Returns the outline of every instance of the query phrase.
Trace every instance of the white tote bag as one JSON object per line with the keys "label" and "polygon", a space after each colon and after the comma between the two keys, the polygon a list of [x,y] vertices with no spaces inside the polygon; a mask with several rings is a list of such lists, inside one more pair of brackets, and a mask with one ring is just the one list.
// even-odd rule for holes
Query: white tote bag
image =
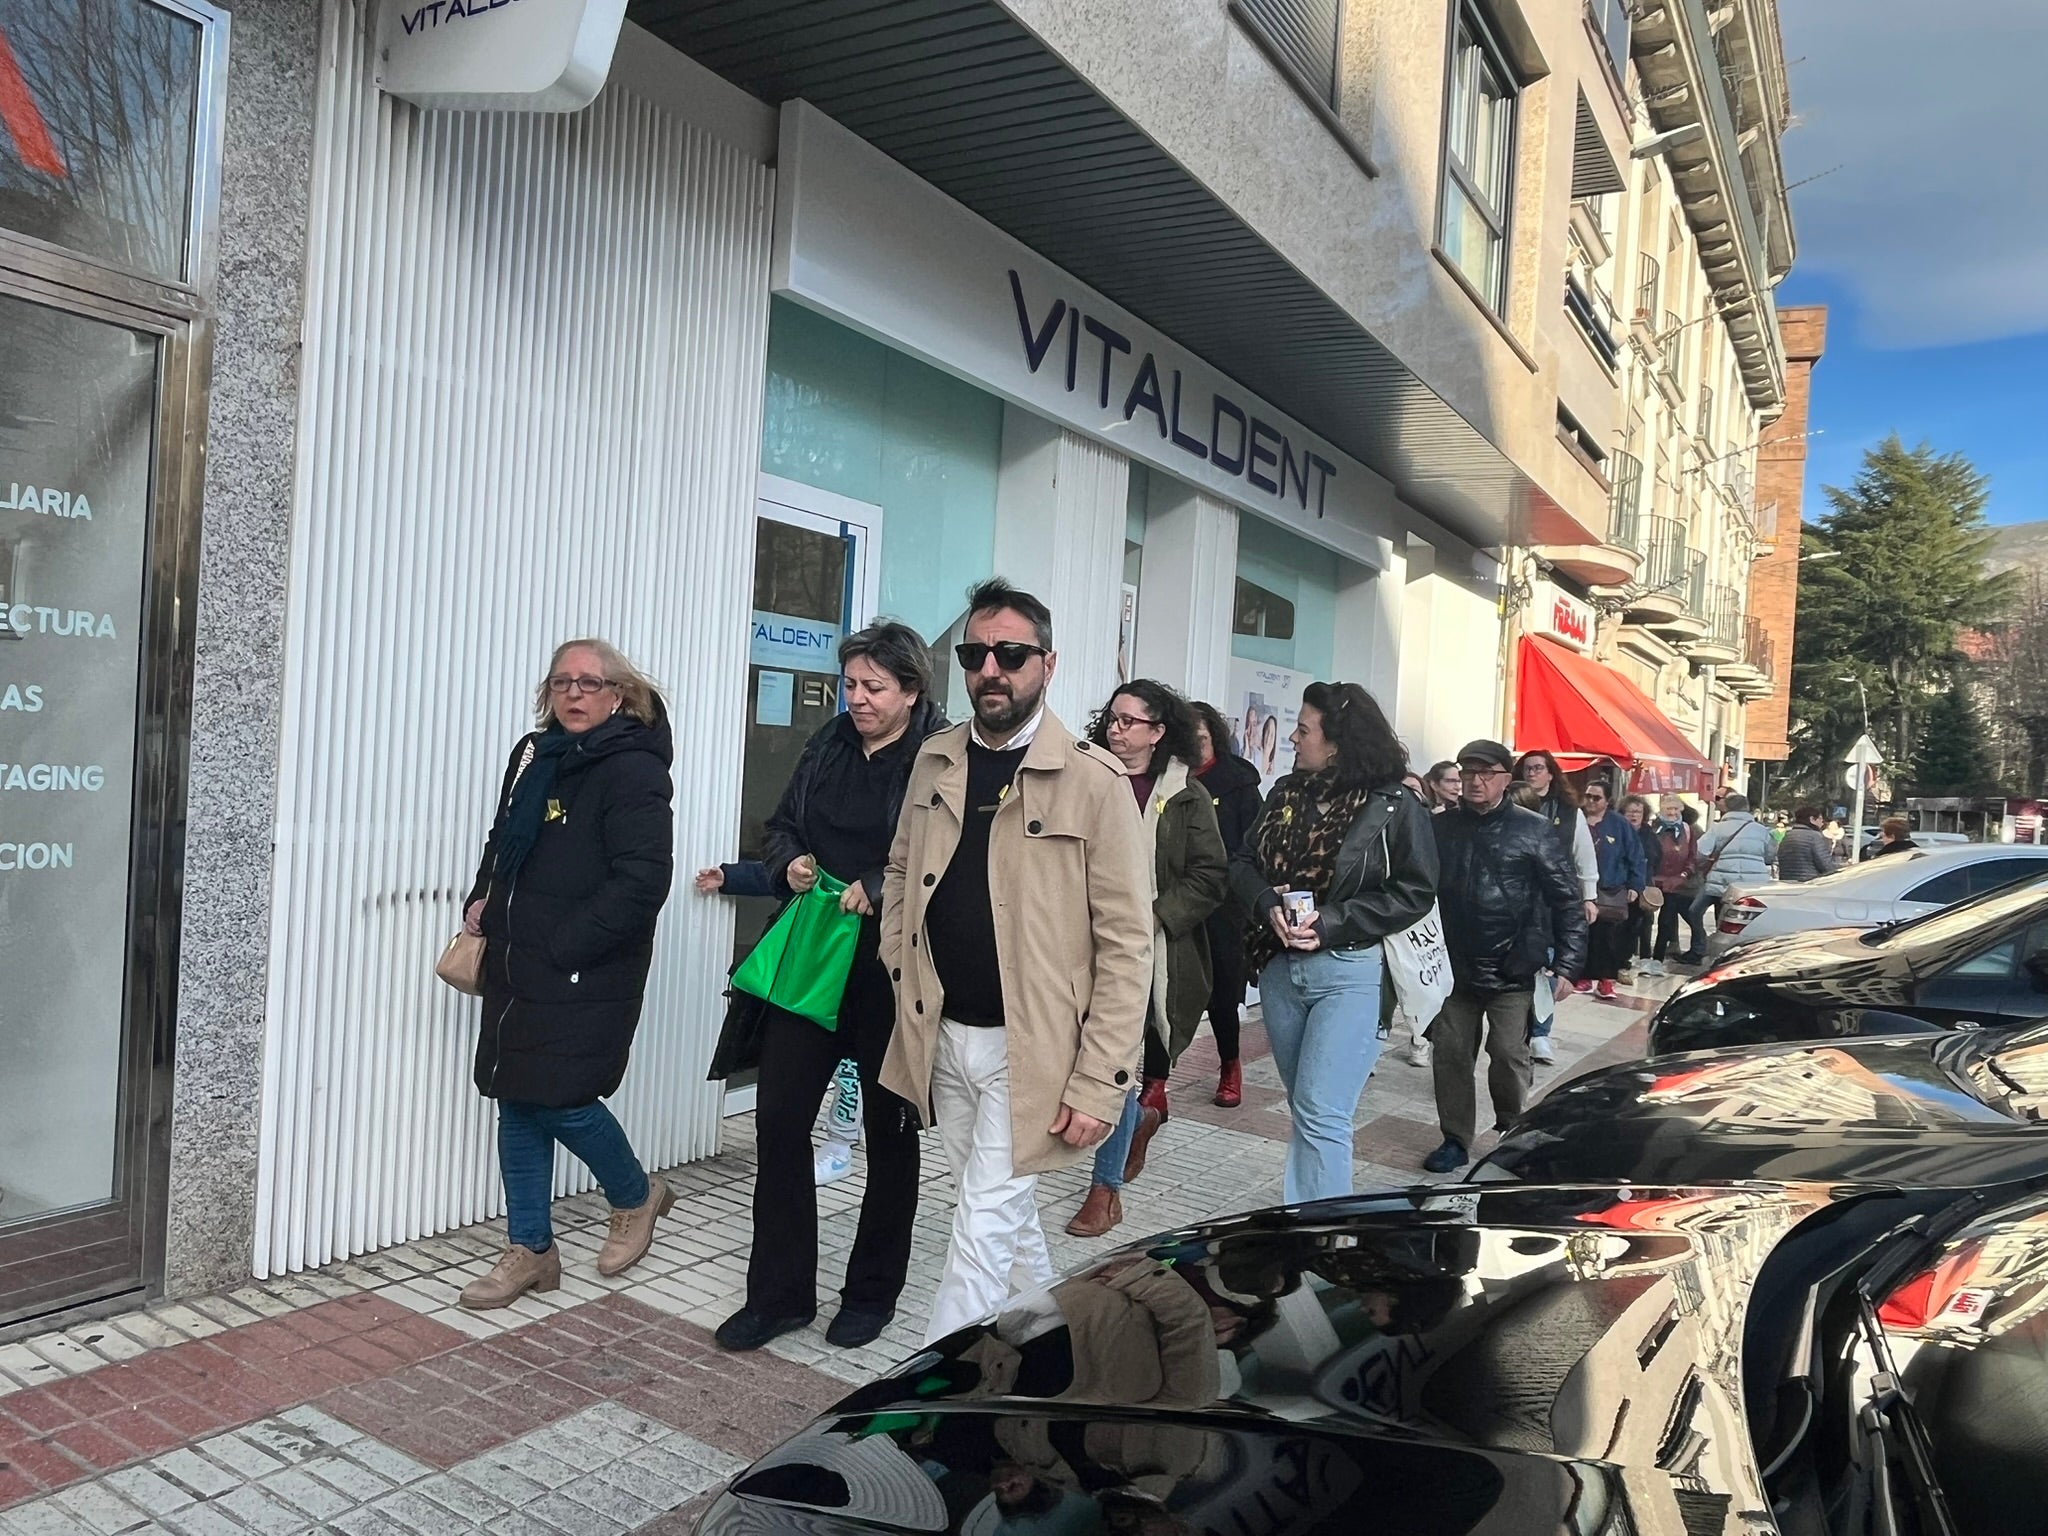
{"label": "white tote bag", "polygon": [[1388,973],[1395,990],[1398,1009],[1419,1032],[1433,1022],[1453,990],[1452,962],[1444,938],[1440,907],[1434,902],[1425,917],[1410,928],[1387,937],[1383,946]]}

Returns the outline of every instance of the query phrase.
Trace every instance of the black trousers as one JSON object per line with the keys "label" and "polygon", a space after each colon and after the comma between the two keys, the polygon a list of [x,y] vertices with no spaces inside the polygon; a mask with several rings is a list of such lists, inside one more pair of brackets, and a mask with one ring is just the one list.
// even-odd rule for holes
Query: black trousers
{"label": "black trousers", "polygon": [[1651,959],[1653,950],[1653,938],[1657,914],[1639,902],[1632,909],[1631,919],[1632,937],[1631,955],[1636,959]]}
{"label": "black trousers", "polygon": [[1681,916],[1690,935],[1690,943],[1682,953],[1698,952],[1702,947],[1703,941],[1702,929],[1690,914],[1691,900],[1676,893],[1667,893],[1665,903],[1658,914],[1654,958],[1663,960],[1677,939]]}
{"label": "black trousers", "polygon": [[1633,937],[1633,923],[1630,918],[1617,921],[1597,921],[1590,925],[1587,963],[1583,978],[1596,981],[1614,981],[1630,953]]}
{"label": "black trousers", "polygon": [[1208,926],[1212,964],[1212,985],[1208,1013],[1220,1061],[1229,1062],[1239,1058],[1241,1016],[1248,979],[1248,957],[1242,936],[1232,920],[1211,918]]}
{"label": "black trousers", "polygon": [[835,1032],[773,1008],[764,1021],[756,1103],[758,1169],[753,1202],[754,1235],[748,1273],[748,1306],[775,1317],[814,1313],[817,1304],[818,1220],[811,1129],[837,1062],[851,1055],[861,1078],[867,1174],[860,1216],[842,1295],[843,1306],[866,1311],[891,1311],[905,1282],[919,1193],[920,1151],[915,1111],[878,1082],[894,1022],[894,996],[887,975],[876,956],[870,922],[864,931]]}

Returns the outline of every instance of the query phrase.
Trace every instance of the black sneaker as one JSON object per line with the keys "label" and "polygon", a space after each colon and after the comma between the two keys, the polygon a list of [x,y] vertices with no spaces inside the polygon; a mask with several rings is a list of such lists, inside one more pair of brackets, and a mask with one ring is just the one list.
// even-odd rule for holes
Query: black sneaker
{"label": "black sneaker", "polygon": [[773,1317],[750,1308],[743,1308],[720,1325],[714,1336],[719,1347],[731,1352],[745,1352],[758,1349],[779,1336],[806,1328],[815,1319],[815,1312],[777,1317]]}
{"label": "black sneaker", "polygon": [[843,1348],[855,1348],[871,1343],[879,1337],[895,1316],[894,1309],[868,1310],[843,1305],[827,1328],[825,1337],[829,1344]]}
{"label": "black sneaker", "polygon": [[1469,1161],[1468,1150],[1454,1138],[1446,1138],[1441,1145],[1424,1160],[1422,1166],[1425,1171],[1433,1173],[1450,1173],[1462,1167]]}

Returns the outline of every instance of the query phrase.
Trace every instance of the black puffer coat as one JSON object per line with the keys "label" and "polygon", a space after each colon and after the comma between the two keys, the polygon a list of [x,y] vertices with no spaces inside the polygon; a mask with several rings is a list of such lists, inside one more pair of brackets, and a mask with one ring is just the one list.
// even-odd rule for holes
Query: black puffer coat
{"label": "black puffer coat", "polygon": [[[474,1074],[477,1090],[489,1098],[560,1108],[589,1104],[614,1092],[622,1080],[642,1008],[658,915],[669,894],[673,875],[672,734],[664,711],[651,727],[621,713],[588,732],[561,759],[547,818],[532,851],[509,886],[494,878],[495,849],[489,841],[466,904],[485,898],[484,1006]],[[497,804],[502,812],[530,737],[513,748]]]}
{"label": "black puffer coat", "polygon": [[1432,818],[1440,865],[1437,893],[1455,980],[1460,987],[1484,994],[1529,988],[1554,942],[1556,973],[1576,980],[1586,960],[1588,932],[1579,877],[1548,818],[1506,802],[1484,815],[1462,804]]}

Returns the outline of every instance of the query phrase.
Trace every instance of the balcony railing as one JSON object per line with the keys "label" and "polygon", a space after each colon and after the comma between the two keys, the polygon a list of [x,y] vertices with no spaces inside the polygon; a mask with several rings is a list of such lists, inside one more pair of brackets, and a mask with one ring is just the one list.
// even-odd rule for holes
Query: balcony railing
{"label": "balcony railing", "polygon": [[1686,571],[1685,525],[1676,519],[1659,516],[1644,518],[1644,541],[1641,547],[1646,558],[1638,582],[1644,594],[1682,602]]}
{"label": "balcony railing", "polygon": [[1708,621],[1710,635],[1715,642],[1731,650],[1739,649],[1743,642],[1742,592],[1733,586],[1716,583],[1708,587],[1707,602],[1703,615]]}
{"label": "balcony railing", "polygon": [[1712,593],[1707,577],[1707,557],[1704,551],[1687,550],[1685,554],[1685,577],[1682,588],[1686,613],[1711,621],[1709,610]]}
{"label": "balcony railing", "polygon": [[1637,548],[1642,534],[1642,463],[1626,451],[1616,450],[1606,462],[1611,482],[1609,544],[1624,548]]}
{"label": "balcony railing", "polygon": [[1661,273],[1657,259],[1645,253],[1639,255],[1638,282],[1636,293],[1635,316],[1653,326],[1660,311]]}

